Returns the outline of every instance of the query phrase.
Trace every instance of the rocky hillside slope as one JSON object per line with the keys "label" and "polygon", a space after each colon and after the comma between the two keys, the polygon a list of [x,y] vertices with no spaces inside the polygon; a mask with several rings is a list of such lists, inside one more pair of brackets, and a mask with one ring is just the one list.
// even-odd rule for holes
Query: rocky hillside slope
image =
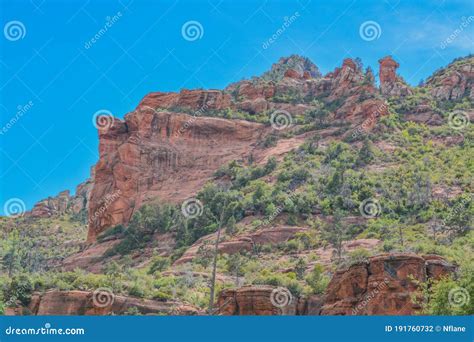
{"label": "rocky hillside slope", "polygon": [[[463,299],[474,296],[471,269],[474,261],[472,223],[473,157],[474,57],[459,58],[416,87],[411,87],[397,73],[398,63],[389,56],[379,59],[379,87],[370,68],[364,69],[361,60],[345,59],[339,67],[324,76],[309,59],[294,55],[281,59],[261,76],[231,84],[223,90],[182,90],[178,93],[151,92],[125,118],[99,117],[99,159],[87,181],[77,187],[74,197],[66,192],[42,201],[22,217],[0,219],[0,254],[3,264],[0,274],[0,311],[16,314],[28,311],[34,314],[173,314],[364,314],[469,313],[474,310],[469,300],[457,306],[447,302],[449,290],[462,288]],[[115,299],[106,308],[95,305],[93,295],[104,291]],[[276,290],[284,305],[271,301]],[[217,304],[209,304],[212,286]]]}

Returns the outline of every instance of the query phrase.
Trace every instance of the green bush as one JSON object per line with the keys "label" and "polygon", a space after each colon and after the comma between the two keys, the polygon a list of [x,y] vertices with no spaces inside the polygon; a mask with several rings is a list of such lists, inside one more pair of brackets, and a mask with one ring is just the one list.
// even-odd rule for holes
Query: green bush
{"label": "green bush", "polygon": [[151,265],[148,273],[150,274],[154,274],[156,272],[160,272],[166,269],[170,265],[170,261],[169,258],[159,256],[155,256],[157,257],[154,257],[151,263]]}
{"label": "green bush", "polygon": [[20,274],[13,277],[7,287],[3,291],[3,297],[8,305],[14,306],[18,300],[24,307],[28,305],[31,299],[31,295],[34,289],[33,283],[31,279],[28,275],[24,274]]}
{"label": "green bush", "polygon": [[310,273],[305,279],[307,284],[309,285],[312,290],[314,294],[323,294],[330,280],[328,276],[324,275],[324,270],[323,266],[319,264],[315,264],[314,268],[313,269]]}

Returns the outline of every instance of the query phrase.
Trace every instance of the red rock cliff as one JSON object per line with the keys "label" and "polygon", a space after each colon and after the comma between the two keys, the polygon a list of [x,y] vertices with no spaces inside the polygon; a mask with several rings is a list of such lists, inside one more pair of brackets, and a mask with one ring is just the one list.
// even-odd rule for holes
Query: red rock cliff
{"label": "red rock cliff", "polygon": [[[243,158],[250,153],[258,137],[265,133],[266,128],[261,124],[238,120],[228,120],[217,118],[201,117],[199,112],[195,116],[150,109],[159,107],[162,96],[153,95],[144,100],[137,110],[126,115],[125,121],[115,119],[109,129],[99,130],[100,146],[100,159],[95,168],[95,182],[89,205],[89,226],[88,241],[94,241],[97,235],[106,228],[119,224],[127,224],[135,209],[150,199],[157,198],[167,202],[179,202],[193,196],[205,183],[220,166],[232,160]],[[193,101],[186,97],[185,103],[177,101],[177,105],[193,107],[196,111],[200,110],[199,104],[207,105],[200,95],[195,95]]]}

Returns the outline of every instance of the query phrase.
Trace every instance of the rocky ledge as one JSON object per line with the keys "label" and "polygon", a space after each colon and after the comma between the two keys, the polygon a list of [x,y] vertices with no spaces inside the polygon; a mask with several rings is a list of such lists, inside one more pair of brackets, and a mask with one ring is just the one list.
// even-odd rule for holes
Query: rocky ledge
{"label": "rocky ledge", "polygon": [[63,291],[54,290],[43,293],[34,293],[27,308],[19,306],[13,309],[8,309],[6,315],[23,315],[27,314],[40,315],[122,315],[128,313],[150,315],[196,315],[200,313],[198,309],[192,306],[180,302],[170,301],[159,301],[125,296],[115,295],[107,291]]}
{"label": "rocky ledge", "polygon": [[421,256],[413,254],[383,254],[369,258],[367,262],[355,264],[346,269],[337,271],[330,282],[324,296],[314,296],[297,298],[288,293],[271,286],[247,286],[236,289],[226,289],[221,292],[218,300],[219,314],[224,315],[410,315],[415,314],[422,308],[416,302],[416,297],[421,300],[419,290],[419,283],[425,282],[431,279],[436,280],[455,272],[455,266],[438,256],[433,255]]}

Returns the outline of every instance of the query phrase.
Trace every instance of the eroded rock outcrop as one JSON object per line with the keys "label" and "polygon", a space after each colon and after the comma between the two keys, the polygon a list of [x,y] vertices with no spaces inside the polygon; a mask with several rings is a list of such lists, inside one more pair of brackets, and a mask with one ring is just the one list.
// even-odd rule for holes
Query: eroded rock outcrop
{"label": "eroded rock outcrop", "polygon": [[[253,122],[208,117],[217,113],[230,115],[235,111],[242,111],[251,115],[269,114],[275,111],[283,111],[294,117],[312,114],[329,107],[324,124],[347,124],[360,127],[365,131],[372,129],[380,117],[388,114],[388,105],[383,97],[411,95],[413,91],[396,72],[399,65],[389,56],[380,60],[380,90],[375,87],[373,73],[369,70],[365,74],[357,60],[345,59],[340,67],[322,77],[317,67],[307,59],[297,56],[290,56],[273,65],[271,70],[258,77],[234,83],[223,90],[183,90],[178,93],[153,92],[145,97],[135,111],[126,115],[124,121],[115,119],[108,129],[99,131],[100,145],[100,159],[95,167],[97,174],[89,205],[89,242],[94,242],[97,234],[107,228],[117,224],[127,224],[135,210],[155,197],[165,202],[177,203],[195,194],[220,166],[232,160],[245,159],[258,148],[256,143],[271,131],[270,127]],[[461,94],[472,93],[472,58],[455,65],[455,72],[439,73],[428,82],[431,91],[436,98],[458,99]],[[443,119],[429,106],[430,98],[423,103],[406,113],[405,119],[431,124],[439,124]],[[34,210],[38,215],[48,215],[50,203],[44,203]],[[458,73],[462,74],[456,82],[446,81]]]}
{"label": "eroded rock outcrop", "polygon": [[56,196],[47,198],[36,203],[31,211],[27,213],[27,215],[35,218],[45,218],[66,213],[68,212],[73,214],[77,214],[83,210],[86,210],[93,185],[93,177],[80,184],[76,188],[75,196],[71,196],[69,190],[62,191]]}
{"label": "eroded rock outcrop", "polygon": [[[346,269],[340,270],[335,273],[327,288],[324,296],[296,297],[273,286],[246,286],[236,289],[227,289],[220,292],[218,302],[219,314],[224,315],[409,315],[416,314],[421,307],[413,300],[416,296],[420,300],[419,284],[430,279],[436,280],[455,272],[455,267],[442,258],[434,255],[420,256],[413,254],[384,254],[369,258],[367,262],[355,264]],[[277,293],[281,296],[278,301]]]}
{"label": "eroded rock outcrop", "polygon": [[415,314],[420,308],[419,304],[414,302],[413,297],[419,297],[418,283],[427,281],[429,279],[438,279],[455,271],[455,267],[438,256],[418,256],[414,254],[385,254],[372,257],[366,262],[353,265],[347,269],[337,271],[328,286],[321,311],[321,315],[408,315]]}
{"label": "eroded rock outcrop", "polygon": [[[148,107],[141,107],[125,116],[125,121],[115,119],[108,129],[99,131],[100,143],[99,147],[100,159],[95,168],[95,184],[91,194],[89,209],[89,228],[88,241],[94,241],[97,235],[106,228],[119,224],[127,224],[134,210],[150,199],[159,198],[167,202],[175,203],[193,196],[206,182],[220,166],[234,159],[245,159],[254,148],[256,141],[264,135],[268,128],[261,124],[239,120],[228,120],[210,117],[193,116],[186,114],[154,110]],[[113,201],[104,202],[106,196],[113,197]]]}
{"label": "eroded rock outcrop", "polygon": [[426,81],[425,87],[428,87],[432,96],[439,100],[457,100],[463,97],[467,97],[474,100],[474,57],[467,57],[455,61],[445,68],[438,71]]}
{"label": "eroded rock outcrop", "polygon": [[299,78],[303,78],[307,79],[312,78],[318,78],[322,76],[317,66],[313,63],[307,58],[300,56],[296,55],[292,55],[288,57],[284,57],[280,58],[278,62],[273,64],[270,70],[264,73],[261,77],[262,79],[274,81],[278,81],[285,77]]}
{"label": "eroded rock outcrop", "polygon": [[[192,306],[178,302],[168,301],[158,301],[118,295],[114,295],[110,292],[105,292],[71,291],[63,291],[54,290],[43,293],[35,293],[32,297],[28,309],[29,313],[36,315],[116,315],[126,314],[130,310],[147,315],[156,315],[160,314],[173,315],[196,315],[200,313],[198,309]],[[10,314],[26,313],[25,309],[18,308],[15,310],[10,310]]]}
{"label": "eroded rock outcrop", "polygon": [[204,90],[200,89],[192,90],[183,89],[178,93],[174,93],[154,92],[149,94],[140,102],[139,107],[144,110],[149,109],[171,109],[197,111],[219,110],[229,108],[231,107],[231,96],[220,90]]}
{"label": "eroded rock outcrop", "polygon": [[402,78],[397,75],[396,70],[398,69],[399,65],[391,56],[387,56],[379,60],[379,68],[380,86],[380,90],[383,95],[390,96],[405,96],[413,93],[408,85],[404,82]]}
{"label": "eroded rock outcrop", "polygon": [[297,299],[287,293],[281,293],[281,303],[286,305],[280,305],[280,302],[275,301],[279,291],[276,287],[270,286],[245,286],[237,289],[227,289],[222,291],[219,296],[217,304],[218,308],[218,314],[223,315],[295,315],[297,312]]}

